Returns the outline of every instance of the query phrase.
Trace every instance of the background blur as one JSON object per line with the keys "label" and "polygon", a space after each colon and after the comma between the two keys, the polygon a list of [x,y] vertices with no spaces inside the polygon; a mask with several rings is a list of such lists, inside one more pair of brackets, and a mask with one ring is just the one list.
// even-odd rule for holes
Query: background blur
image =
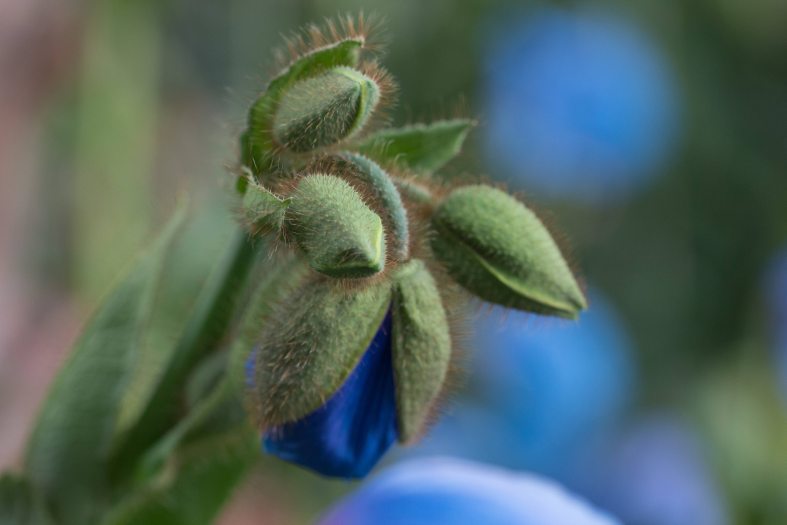
{"label": "background blur", "polygon": [[[285,35],[306,23],[359,9],[385,17],[383,40],[390,41],[383,62],[399,80],[402,96],[393,113],[396,124],[466,113],[481,120],[464,157],[446,171],[500,179],[525,196],[571,243],[573,260],[589,286],[592,309],[576,324],[481,309],[465,361],[472,373],[435,430],[420,446],[390,454],[388,461],[419,454],[448,453],[548,475],[632,525],[787,524],[787,5],[783,0],[660,0],[583,2],[415,0],[165,0],[0,0],[0,470],[16,465],[35,410],[81,324],[130,259],[166,218],[179,197],[187,192],[196,214],[180,247],[183,268],[170,285],[179,293],[172,309],[175,318],[192,299],[233,226],[225,198],[228,181],[223,166],[235,157],[234,141],[243,124],[245,109],[273,69],[272,51]],[[306,524],[352,485],[320,479],[267,457],[221,518],[224,524]]]}

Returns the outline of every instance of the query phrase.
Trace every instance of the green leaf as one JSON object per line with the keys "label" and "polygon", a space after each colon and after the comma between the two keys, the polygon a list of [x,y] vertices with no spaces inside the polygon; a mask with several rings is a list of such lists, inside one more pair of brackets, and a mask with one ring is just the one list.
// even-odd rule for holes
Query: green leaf
{"label": "green leaf", "polygon": [[128,426],[128,430],[114,442],[110,470],[113,479],[121,479],[134,471],[136,463],[148,448],[158,441],[176,423],[184,386],[196,366],[208,355],[219,348],[231,330],[248,294],[249,282],[260,260],[259,253],[264,243],[251,244],[245,231],[238,229],[233,242],[228,249],[224,260],[214,271],[201,291],[197,302],[178,342],[137,420]]}
{"label": "green leaf", "polygon": [[401,267],[394,278],[392,358],[396,390],[397,420],[400,441],[405,442],[413,440],[423,431],[427,417],[434,412],[434,405],[444,385],[451,358],[451,340],[446,313],[434,279],[422,261],[413,259]]}
{"label": "green leaf", "polygon": [[366,138],[357,148],[361,153],[384,165],[404,168],[420,174],[433,172],[438,170],[460,153],[463,143],[469,132],[475,125],[474,121],[467,119],[454,119],[434,122],[430,124],[419,124],[398,128],[384,129]]}
{"label": "green leaf", "polygon": [[298,81],[318,75],[329,69],[341,66],[352,67],[358,65],[363,39],[350,38],[315,50],[297,59],[275,78],[271,81],[266,90],[252,105],[249,112],[247,128],[241,138],[241,163],[256,175],[268,172],[275,166],[275,148],[272,132],[274,115],[284,91]]}
{"label": "green leaf", "polygon": [[0,525],[50,525],[54,524],[42,498],[26,479],[9,474],[4,474],[0,479]]}
{"label": "green leaf", "polygon": [[281,228],[285,212],[291,201],[290,199],[281,199],[259,184],[254,181],[252,177],[247,177],[242,202],[243,219],[250,231],[256,235],[277,231]]}
{"label": "green leaf", "polygon": [[169,246],[185,215],[181,208],[154,244],[141,258],[131,271],[104,301],[87,326],[67,361],[55,379],[39,417],[27,449],[26,468],[32,482],[42,490],[59,516],[67,523],[85,523],[104,495],[107,483],[105,468],[122,400],[134,368],[156,293],[160,271]]}
{"label": "green leaf", "polygon": [[468,290],[486,301],[531,312],[574,319],[587,305],[584,295],[560,250],[550,234],[535,214],[516,199],[497,189],[481,185],[472,185],[457,189],[442,201],[432,218],[434,234],[431,238],[432,252],[443,264],[451,277]]}
{"label": "green leaf", "polygon": [[179,450],[171,459],[160,479],[156,482],[127,497],[111,510],[101,524],[106,525],[207,525],[211,523],[258,456],[258,439],[255,432],[245,424],[221,435],[202,440]]}

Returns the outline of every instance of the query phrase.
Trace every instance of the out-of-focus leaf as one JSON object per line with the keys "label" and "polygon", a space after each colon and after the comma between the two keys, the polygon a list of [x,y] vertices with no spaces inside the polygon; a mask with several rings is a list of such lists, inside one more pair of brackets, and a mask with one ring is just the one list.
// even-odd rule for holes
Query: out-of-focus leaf
{"label": "out-of-focus leaf", "polygon": [[434,122],[430,124],[419,124],[398,128],[384,129],[366,138],[358,147],[359,151],[365,155],[384,165],[393,165],[419,173],[435,172],[460,153],[463,143],[469,132],[476,124],[472,119],[455,119]]}
{"label": "out-of-focus leaf", "polygon": [[258,446],[255,431],[244,425],[222,435],[201,441],[183,449],[173,458],[157,483],[129,496],[113,509],[101,523],[105,525],[193,525],[210,524],[258,455]]}
{"label": "out-of-focus leaf", "polygon": [[220,347],[229,333],[248,294],[249,283],[259,260],[260,243],[252,244],[244,230],[238,229],[234,242],[228,249],[225,259],[211,276],[203,288],[183,333],[139,416],[114,443],[110,468],[112,480],[123,479],[134,471],[136,463],[149,447],[153,446],[177,421],[181,404],[184,385],[195,368],[206,356]]}
{"label": "out-of-focus leaf", "polygon": [[53,522],[42,498],[25,479],[7,474],[0,477],[0,525],[52,525]]}
{"label": "out-of-focus leaf", "polygon": [[85,329],[68,360],[57,376],[41,412],[27,449],[26,467],[31,480],[51,503],[56,514],[66,523],[86,523],[104,496],[106,489],[106,462],[113,437],[120,406],[138,355],[138,351],[152,308],[164,257],[175,233],[181,224],[184,214],[181,208],[154,244],[142,257],[127,276],[106,298]]}

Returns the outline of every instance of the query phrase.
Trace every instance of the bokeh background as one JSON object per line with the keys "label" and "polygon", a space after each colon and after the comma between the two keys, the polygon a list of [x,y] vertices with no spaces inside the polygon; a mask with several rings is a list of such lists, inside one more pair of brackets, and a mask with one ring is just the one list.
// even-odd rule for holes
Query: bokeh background
{"label": "bokeh background", "polygon": [[[359,9],[385,18],[380,41],[389,43],[382,60],[399,81],[402,95],[392,114],[395,124],[465,114],[480,119],[464,156],[447,167],[446,175],[474,174],[502,181],[534,205],[546,221],[570,241],[572,258],[588,285],[592,309],[575,324],[480,308],[465,360],[469,380],[455,394],[434,432],[416,447],[391,453],[385,461],[427,454],[451,454],[547,475],[631,525],[783,525],[787,520],[787,4],[781,0],[502,1],[482,0],[165,0],[0,0],[0,470],[16,466],[38,404],[79,328],[122,269],[186,194],[195,213],[178,251],[184,262],[169,284],[175,292],[171,316],[181,315],[223,248],[232,225],[224,166],[233,159],[246,108],[274,68],[272,51],[286,35],[306,23]],[[353,484],[325,480],[265,457],[221,517],[222,525],[309,523]]]}

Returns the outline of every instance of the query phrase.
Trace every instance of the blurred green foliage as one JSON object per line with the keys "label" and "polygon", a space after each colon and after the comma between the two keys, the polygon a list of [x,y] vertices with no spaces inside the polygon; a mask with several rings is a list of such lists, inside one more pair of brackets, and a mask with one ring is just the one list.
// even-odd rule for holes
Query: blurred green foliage
{"label": "blurred green foliage", "polygon": [[[53,288],[66,289],[91,309],[147,238],[160,229],[181,190],[192,194],[193,208],[200,210],[172,251],[178,254],[177,270],[166,270],[160,286],[178,291],[160,309],[161,330],[150,336],[166,340],[179,331],[200,287],[223,248],[233,217],[223,195],[232,182],[222,165],[235,157],[234,142],[243,125],[246,109],[275,69],[269,49],[279,45],[280,34],[322,17],[362,9],[385,18],[382,34],[397,42],[383,57],[408,97],[390,112],[396,124],[434,117],[478,116],[482,134],[485,122],[479,96],[483,43],[502,17],[535,9],[544,3],[509,1],[255,0],[138,2],[114,0],[72,4],[80,19],[78,60],[42,115],[48,126],[38,186],[42,204],[28,251],[36,257],[39,278]],[[637,345],[641,377],[639,408],[700,406],[698,417],[740,523],[776,525],[784,520],[784,509],[769,507],[784,491],[785,480],[776,471],[785,464],[784,430],[786,409],[756,385],[771,382],[760,293],[761,272],[771,254],[787,242],[787,60],[787,15],[778,1],[650,0],[634,3],[610,0],[606,2],[555,1],[570,8],[597,6],[630,16],[663,46],[677,74],[683,98],[683,127],[679,151],[666,173],[652,188],[631,200],[601,208],[556,201],[540,203],[571,238],[576,259],[586,277],[615,300]],[[293,512],[306,520],[322,509],[347,485],[317,479],[265,458],[259,468],[292,503]],[[449,164],[449,170],[492,177],[479,151],[471,150],[460,163]],[[129,503],[139,515],[154,516],[146,505],[158,496],[151,494],[147,500]],[[120,416],[120,426],[141,408],[127,406]],[[734,432],[746,427],[753,441]],[[751,492],[771,495],[765,504]]]}

